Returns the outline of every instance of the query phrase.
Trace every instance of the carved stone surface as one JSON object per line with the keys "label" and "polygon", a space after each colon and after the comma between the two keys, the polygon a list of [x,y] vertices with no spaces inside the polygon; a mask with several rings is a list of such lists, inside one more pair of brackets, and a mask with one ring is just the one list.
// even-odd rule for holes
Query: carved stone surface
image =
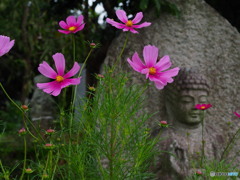
{"label": "carved stone surface", "polygon": [[[209,124],[206,112],[210,110],[199,110],[195,108],[195,104],[207,104],[210,87],[206,78],[204,75],[193,69],[186,68],[182,68],[179,74],[173,83],[164,89],[166,109],[167,111],[167,121],[171,124],[171,128],[165,130],[162,135],[166,139],[158,144],[160,149],[172,154],[164,153],[158,158],[155,171],[158,175],[160,177],[164,176],[164,179],[181,179],[196,172],[196,169],[201,169],[201,161],[203,146],[204,148],[204,157],[209,160],[218,160],[221,156],[224,143],[224,135],[219,133],[217,129]],[[157,129],[155,133],[161,133],[162,130]],[[204,127],[202,132],[202,121]],[[204,145],[201,143],[204,139]]]}
{"label": "carved stone surface", "polygon": [[[149,44],[157,46],[160,50],[160,56],[168,54],[174,66],[183,67],[197,67],[203,74],[207,76],[211,85],[211,92],[209,96],[209,102],[214,106],[208,112],[206,119],[207,124],[205,131],[209,131],[213,132],[209,139],[216,138],[219,133],[224,139],[226,143],[240,125],[240,120],[232,113],[240,108],[240,36],[237,30],[231,26],[229,22],[221,16],[212,8],[202,0],[173,0],[180,10],[181,14],[179,18],[173,16],[169,14],[164,14],[157,18],[152,14],[149,14],[146,20],[153,23],[150,27],[139,30],[139,34],[130,34],[128,43],[123,55],[118,71],[120,68],[126,71],[132,75],[130,81],[135,84],[145,84],[146,81],[143,75],[133,71],[128,64],[126,59],[132,56],[136,50],[141,58],[142,52],[144,46]],[[149,125],[154,128],[159,121],[168,119],[164,98],[164,92],[156,89],[152,83],[145,94],[147,102],[145,112],[153,113],[158,112],[149,120]],[[113,63],[120,52],[125,38],[126,33],[121,33],[119,37],[114,40],[105,60],[105,64],[109,65]],[[235,146],[232,151],[239,149]],[[229,127],[228,122],[232,123]]]}

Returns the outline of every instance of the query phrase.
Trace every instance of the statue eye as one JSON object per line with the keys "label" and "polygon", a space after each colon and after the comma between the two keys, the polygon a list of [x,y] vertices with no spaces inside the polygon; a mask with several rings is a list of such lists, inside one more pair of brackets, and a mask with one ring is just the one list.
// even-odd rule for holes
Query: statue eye
{"label": "statue eye", "polygon": [[181,99],[181,103],[190,103],[194,100],[192,98],[187,96],[188,97],[182,97]]}

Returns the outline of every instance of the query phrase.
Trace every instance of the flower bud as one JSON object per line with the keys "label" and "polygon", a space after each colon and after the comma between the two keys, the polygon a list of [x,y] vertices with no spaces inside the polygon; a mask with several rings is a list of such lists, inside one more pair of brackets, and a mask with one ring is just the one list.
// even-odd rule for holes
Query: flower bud
{"label": "flower bud", "polygon": [[44,145],[44,148],[50,150],[55,148],[55,146],[53,144],[49,143],[48,143]]}
{"label": "flower bud", "polygon": [[25,128],[23,128],[18,131],[19,135],[22,135],[20,136],[25,135],[27,134],[27,130],[26,132]]}
{"label": "flower bud", "polygon": [[104,75],[100,74],[97,74],[97,76],[100,80],[100,78],[104,78]]}
{"label": "flower bud", "polygon": [[96,90],[95,87],[91,86],[88,88],[90,91],[95,91]]}
{"label": "flower bud", "polygon": [[25,173],[30,174],[34,171],[30,168],[26,168],[28,169],[25,169]]}
{"label": "flower bud", "polygon": [[28,110],[28,106],[26,105],[22,105],[21,108],[26,111]]}
{"label": "flower bud", "polygon": [[203,173],[199,170],[197,170],[196,173],[196,175],[201,176]]}
{"label": "flower bud", "polygon": [[48,129],[47,131],[46,129],[46,134],[50,135],[54,133],[56,131],[53,129]]}
{"label": "flower bud", "polygon": [[162,127],[168,127],[169,126],[167,122],[168,121],[160,121],[160,124],[158,124]]}

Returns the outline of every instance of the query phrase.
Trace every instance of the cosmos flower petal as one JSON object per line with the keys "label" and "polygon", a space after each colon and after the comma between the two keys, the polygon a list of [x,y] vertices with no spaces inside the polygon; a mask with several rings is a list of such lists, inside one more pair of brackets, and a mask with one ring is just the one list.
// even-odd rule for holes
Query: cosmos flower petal
{"label": "cosmos flower petal", "polygon": [[59,89],[54,89],[54,90],[51,94],[54,96],[58,96],[61,92],[61,88],[57,88]]}
{"label": "cosmos flower petal", "polygon": [[159,62],[155,65],[155,69],[156,67],[158,71],[162,71],[167,69],[171,67],[172,63],[170,61],[170,57],[167,55],[165,55],[165,56],[161,58]]}
{"label": "cosmos flower petal", "polygon": [[107,17],[106,22],[119,29],[122,29],[126,26],[124,25],[119,23],[114,21],[114,20],[108,18]]}
{"label": "cosmos flower petal", "polygon": [[159,81],[155,81],[154,84],[155,82],[155,87],[160,90],[164,88],[165,86],[165,84],[164,84]]}
{"label": "cosmos flower petal", "polygon": [[57,74],[49,65],[47,62],[43,61],[43,63],[39,65],[38,70],[41,74],[49,78],[54,79],[56,78]]}
{"label": "cosmos flower petal", "polygon": [[8,53],[13,46],[14,46],[15,40],[11,40],[13,41],[10,41],[6,47],[6,49],[5,53]]}
{"label": "cosmos flower petal", "polygon": [[85,26],[85,23],[81,25],[82,26],[77,27],[75,31],[72,32],[75,33],[82,30]]}
{"label": "cosmos flower petal", "polygon": [[144,65],[137,52],[136,51],[132,57],[132,61],[137,64],[142,68],[140,69],[146,68],[146,66]]}
{"label": "cosmos flower petal", "polygon": [[53,82],[43,83],[37,83],[37,87],[41,89],[46,93],[56,96],[60,94],[61,90],[61,84],[55,81],[51,81]]}
{"label": "cosmos flower petal", "polygon": [[236,112],[234,112],[235,115],[240,118],[240,114]]}
{"label": "cosmos flower petal", "polygon": [[52,56],[54,60],[55,64],[55,66],[57,70],[58,75],[62,76],[64,75],[65,65],[65,59],[62,53],[57,53]]}
{"label": "cosmos flower petal", "polygon": [[136,29],[131,28],[130,31],[131,32],[137,34],[139,32],[135,30]]}
{"label": "cosmos flower petal", "polygon": [[0,49],[2,49],[9,43],[10,39],[9,37],[1,35],[0,38],[0,43],[1,41],[0,45]]}
{"label": "cosmos flower petal", "polygon": [[133,20],[132,19],[133,24],[137,24],[138,23],[142,20],[143,16],[143,13],[142,12],[138,12]]}
{"label": "cosmos flower petal", "polygon": [[128,20],[126,13],[124,10],[118,10],[117,9],[116,14],[119,20],[123,22],[124,23],[126,23]]}
{"label": "cosmos flower petal", "polygon": [[155,76],[151,75],[151,79],[149,76],[150,81],[152,78],[152,81],[160,81],[164,84],[166,85],[168,83],[172,83],[173,82],[173,78],[172,77],[167,75],[163,76],[164,75],[158,76],[157,75]]}
{"label": "cosmos flower petal", "polygon": [[61,88],[64,88],[70,85],[76,85],[80,84],[80,81],[81,77],[77,78],[65,79],[61,84]]}
{"label": "cosmos flower petal", "polygon": [[77,20],[77,24],[83,24],[83,21],[84,17],[85,16],[82,15],[78,16]]}
{"label": "cosmos flower petal", "polygon": [[73,33],[71,31],[63,30],[58,30],[59,32],[64,34],[68,34]]}
{"label": "cosmos flower petal", "polygon": [[0,35],[0,56],[2,56],[10,51],[10,50],[13,46],[15,42],[14,40],[10,41],[10,38],[7,36]]}
{"label": "cosmos flower petal", "polygon": [[154,66],[157,60],[158,54],[158,48],[154,46],[148,45],[149,46],[145,46],[143,52],[144,61],[145,61],[147,67],[149,67],[149,68]]}
{"label": "cosmos flower petal", "polygon": [[149,77],[149,68],[144,68],[143,70],[142,68],[141,74],[145,74],[146,75],[146,79],[150,78]]}
{"label": "cosmos flower petal", "polygon": [[59,24],[60,27],[64,29],[68,29],[68,25],[63,21],[60,21]]}
{"label": "cosmos flower petal", "polygon": [[132,27],[134,28],[138,28],[147,27],[151,25],[151,23],[149,22],[144,22],[144,23],[137,25],[133,25]]}
{"label": "cosmos flower petal", "polygon": [[74,26],[76,24],[76,20],[75,16],[68,16],[66,20],[68,26]]}
{"label": "cosmos flower petal", "polygon": [[42,89],[46,89],[52,86],[53,83],[55,83],[55,81],[51,81],[53,82],[42,83],[38,83],[36,84],[38,88]]}
{"label": "cosmos flower petal", "polygon": [[141,72],[142,68],[137,64],[133,62],[128,58],[127,60],[130,65],[135,71],[140,72]]}
{"label": "cosmos flower petal", "polygon": [[163,72],[158,73],[158,75],[163,76],[173,77],[177,75],[180,69],[181,68],[177,67]]}
{"label": "cosmos flower petal", "polygon": [[76,62],[75,61],[74,65],[70,71],[63,76],[64,78],[68,78],[74,76],[76,73],[77,75],[78,70],[79,72],[80,67],[78,63]]}

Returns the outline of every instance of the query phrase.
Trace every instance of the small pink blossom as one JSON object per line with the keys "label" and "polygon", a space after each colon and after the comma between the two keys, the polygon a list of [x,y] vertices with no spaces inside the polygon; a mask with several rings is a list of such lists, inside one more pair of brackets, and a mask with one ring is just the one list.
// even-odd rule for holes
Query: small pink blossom
{"label": "small pink blossom", "polygon": [[84,28],[85,24],[83,20],[84,19],[83,15],[78,16],[76,20],[75,16],[68,16],[66,20],[66,22],[62,21],[59,22],[59,26],[65,30],[59,30],[61,29],[57,30],[61,33],[67,34],[74,33],[75,33],[82,30]]}
{"label": "small pink blossom", "polygon": [[142,12],[138,12],[132,21],[127,18],[126,12],[123,10],[118,10],[117,9],[116,14],[118,18],[122,23],[119,23],[109,18],[106,19],[106,22],[119,29],[123,29],[123,31],[129,31],[133,33],[137,33],[139,32],[134,29],[136,28],[140,28],[149,26],[152,24],[149,22],[145,22],[141,24],[137,24],[142,20],[143,16],[143,14]]}
{"label": "small pink blossom", "polygon": [[10,50],[13,46],[15,42],[15,40],[10,41],[10,38],[6,36],[2,35],[0,35],[0,57],[9,52]]}
{"label": "small pink blossom", "polygon": [[19,135],[25,135],[27,132],[25,128],[22,128],[18,131]]}
{"label": "small pink blossom", "polygon": [[76,85],[80,83],[81,76],[80,78],[69,78],[75,75],[79,71],[80,67],[76,61],[74,64],[74,65],[71,70],[67,73],[66,74],[64,73],[65,69],[65,59],[62,53],[57,53],[52,56],[55,62],[55,65],[57,72],[52,69],[47,62],[43,61],[43,63],[39,65],[38,69],[41,74],[49,78],[54,79],[54,81],[45,83],[37,83],[37,87],[41,89],[45,92],[54,96],[58,96],[63,88],[64,88],[70,85]]}
{"label": "small pink blossom", "polygon": [[163,56],[157,63],[158,53],[158,48],[154,46],[148,45],[144,47],[143,52],[143,56],[145,63],[143,63],[141,59],[139,57],[137,52],[134,53],[134,54],[131,61],[129,58],[127,60],[131,67],[136,71],[146,75],[146,78],[148,78],[155,83],[156,88],[159,89],[163,89],[167,84],[168,83],[172,83],[173,81],[173,77],[177,75],[180,69],[179,67],[174,68],[169,70],[167,70],[172,64],[168,55]]}
{"label": "small pink blossom", "polygon": [[210,104],[196,104],[195,107],[196,109],[203,110],[204,110],[208,109],[213,106]]}
{"label": "small pink blossom", "polygon": [[235,115],[240,118],[240,114],[236,112],[234,112]]}
{"label": "small pink blossom", "polygon": [[159,122],[163,125],[167,125],[167,121],[161,121]]}
{"label": "small pink blossom", "polygon": [[202,175],[203,173],[201,171],[197,170],[196,173],[196,175]]}
{"label": "small pink blossom", "polygon": [[48,134],[51,134],[55,132],[55,130],[53,129],[50,129],[46,130],[47,135]]}
{"label": "small pink blossom", "polygon": [[168,121],[160,121],[160,124],[158,124],[162,127],[168,127],[169,126],[167,122]]}
{"label": "small pink blossom", "polygon": [[47,143],[46,145],[45,143],[45,147],[52,147],[53,145],[54,144]]}

